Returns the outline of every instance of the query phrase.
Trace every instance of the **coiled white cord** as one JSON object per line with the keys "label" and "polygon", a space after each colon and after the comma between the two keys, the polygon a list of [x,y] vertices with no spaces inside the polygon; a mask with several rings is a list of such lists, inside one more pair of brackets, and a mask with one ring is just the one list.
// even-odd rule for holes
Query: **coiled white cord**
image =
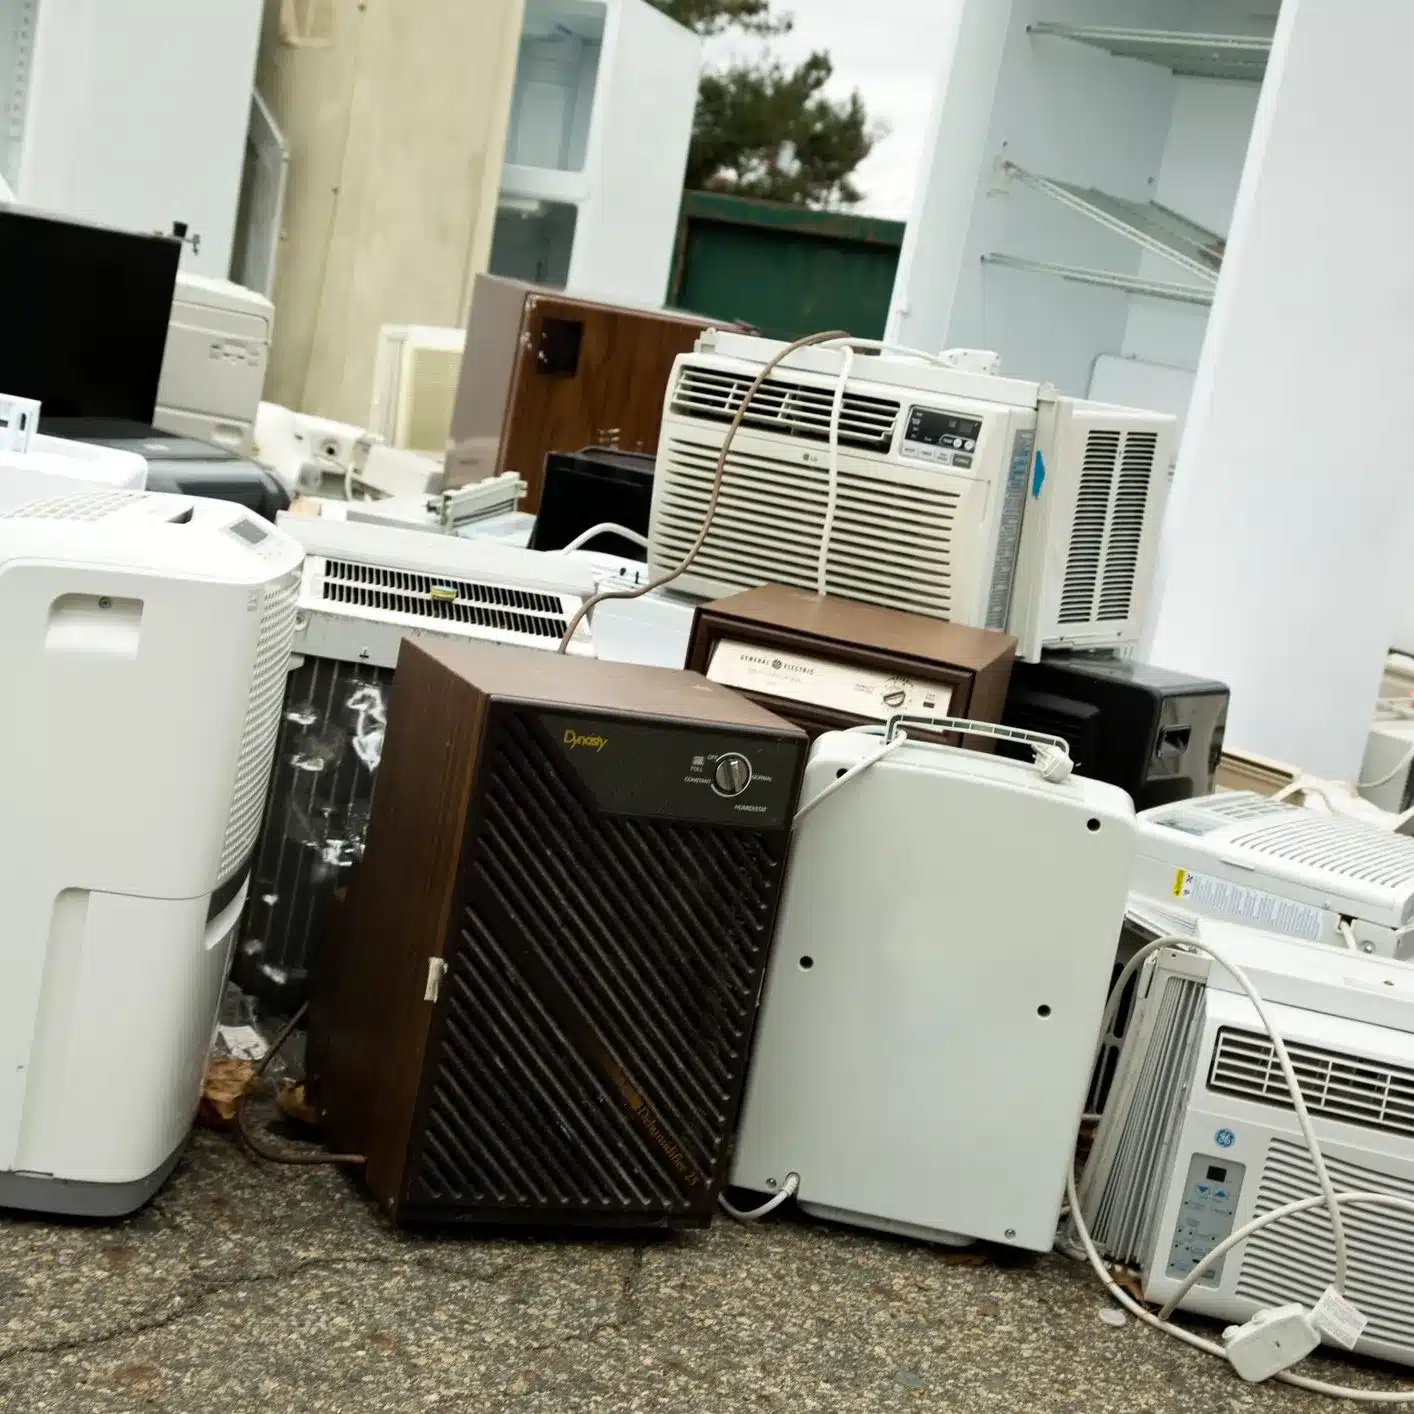
{"label": "coiled white cord", "polygon": [[[1187,1292],[1228,1252],[1267,1226],[1298,1213],[1325,1207],[1331,1223],[1336,1265],[1335,1290],[1343,1292],[1347,1281],[1348,1251],[1342,1206],[1375,1206],[1414,1214],[1414,1200],[1373,1192],[1335,1192],[1289,1052],[1256,988],[1241,967],[1219,947],[1187,937],[1162,937],[1141,947],[1120,972],[1113,986],[1101,1026],[1101,1036],[1108,1033],[1128,981],[1150,954],[1168,946],[1181,947],[1206,953],[1233,977],[1251,1002],[1271,1042],[1322,1192],[1266,1212],[1242,1226],[1200,1260],[1157,1316],[1128,1294],[1109,1273],[1085,1222],[1072,1164],[1065,1180],[1071,1223],[1089,1264],[1114,1300],[1138,1319],[1201,1350],[1227,1360],[1223,1346],[1174,1324],[1169,1318]],[[1332,1384],[1283,1370],[1274,1376],[1282,1382],[1326,1396],[1360,1402],[1387,1403],[1414,1403],[1414,1390],[1370,1391]]]}
{"label": "coiled white cord", "polygon": [[752,1223],[758,1221],[781,1206],[798,1190],[800,1178],[797,1173],[791,1172],[778,1192],[758,1208],[747,1210],[740,1210],[734,1207],[724,1195],[719,1195],[719,1204],[726,1213],[734,1219],[743,1223]]}

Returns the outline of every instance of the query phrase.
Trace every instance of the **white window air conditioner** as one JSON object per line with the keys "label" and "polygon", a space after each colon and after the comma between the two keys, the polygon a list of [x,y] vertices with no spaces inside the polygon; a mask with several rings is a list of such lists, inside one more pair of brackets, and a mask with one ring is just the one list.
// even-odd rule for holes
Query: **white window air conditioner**
{"label": "white window air conditioner", "polygon": [[3,847],[0,852],[5,944],[0,953],[0,1206],[87,1215],[120,1215],[147,1201],[177,1161],[196,1108],[264,802],[295,621],[302,551],[290,538],[236,506],[214,500],[72,485],[56,496],[56,479],[19,470],[0,478],[0,638],[6,653],[5,690],[0,699]]}
{"label": "white window air conditioner", "polygon": [[368,429],[394,447],[435,456],[440,461],[446,453],[466,336],[466,330],[414,325],[385,325],[379,331]]}
{"label": "white window air conditioner", "polygon": [[1197,798],[1139,813],[1139,844],[1132,884],[1133,893],[1159,900],[1188,913],[1256,927],[1291,938],[1403,960],[1414,957],[1414,840],[1354,819],[1323,814],[1243,791]]}
{"label": "white window air conditioner", "polygon": [[[572,615],[596,587],[593,568],[565,556],[519,550],[489,542],[285,513],[278,522],[306,551],[291,672],[287,681],[273,781],[252,869],[252,901],[244,922],[233,975],[242,987],[273,1007],[296,1007],[307,997],[309,976],[334,891],[360,859],[401,641],[406,637],[464,637],[555,651]],[[588,627],[579,629],[571,653],[588,656],[592,651]]]}
{"label": "white window air conditioner", "polygon": [[[1139,1269],[1146,1301],[1163,1303],[1219,1242],[1263,1212],[1321,1191],[1273,1047],[1252,1005],[1223,967],[1187,950],[1165,949],[1144,963],[1115,1081],[1080,1187],[1081,1209],[1100,1250],[1110,1261]],[[1344,954],[1204,919],[1200,936],[1220,945],[1249,974],[1287,1044],[1335,1190],[1370,1190],[1414,1200],[1414,970],[1387,960]],[[1319,1208],[1273,1223],[1227,1253],[1181,1302],[1181,1309],[1240,1324],[1264,1308],[1296,1301],[1312,1308],[1335,1276],[1329,1218]],[[1414,1217],[1387,1209],[1348,1205],[1342,1209],[1349,1245],[1348,1297],[1369,1320],[1357,1352],[1414,1364]]]}
{"label": "white window air conditioner", "polygon": [[[1043,648],[1116,649],[1137,643],[1146,609],[1167,487],[1174,418],[1059,396],[1046,386],[894,355],[856,356],[845,390],[839,427],[837,497],[825,561],[827,592],[1017,635],[1019,656],[1035,660]],[[757,393],[733,442],[716,517],[704,546],[679,588],[714,597],[769,582],[815,590],[829,505],[832,407],[845,356],[836,348],[810,348],[789,356]],[[700,532],[725,432],[753,380],[782,344],[713,330],[677,361],[666,396],[651,516],[649,563],[656,574],[679,564]]]}

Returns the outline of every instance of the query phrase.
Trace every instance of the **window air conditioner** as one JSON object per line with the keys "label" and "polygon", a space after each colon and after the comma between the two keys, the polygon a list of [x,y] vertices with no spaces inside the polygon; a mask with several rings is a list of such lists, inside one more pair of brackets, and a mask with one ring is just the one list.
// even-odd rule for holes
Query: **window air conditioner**
{"label": "window air conditioner", "polygon": [[[1223,1239],[1261,1213],[1321,1191],[1270,1041],[1250,1001],[1223,967],[1187,950],[1165,949],[1144,963],[1111,1095],[1080,1185],[1081,1211],[1105,1258],[1140,1270],[1145,1300],[1158,1304],[1172,1298],[1182,1278]],[[1220,945],[1249,974],[1287,1045],[1335,1188],[1414,1196],[1414,972],[1395,962],[1340,953],[1205,919],[1200,934]],[[1335,1276],[1331,1230],[1325,1211],[1316,1209],[1276,1222],[1227,1253],[1181,1302],[1181,1308],[1224,1321],[1244,1322],[1260,1309],[1295,1301],[1312,1308]],[[1361,1205],[1342,1208],[1349,1245],[1348,1297],[1369,1320],[1357,1352],[1414,1364],[1414,1216]]]}
{"label": "window air conditioner", "polygon": [[466,335],[465,330],[415,325],[383,325],[378,336],[369,430],[392,446],[435,456],[440,461],[446,454]]}
{"label": "window air conditioner", "polygon": [[[0,952],[0,1205],[85,1215],[118,1215],[146,1202],[176,1163],[195,1113],[269,779],[296,611],[302,549],[287,536],[232,503],[72,484],[56,495],[53,476],[15,470],[0,478],[0,639],[6,650],[5,692],[0,695],[4,847],[0,850],[5,946]],[[94,1083],[117,1066],[121,1084]]]}
{"label": "window air conditioner", "polygon": [[[1049,387],[892,355],[860,356],[847,381],[839,424],[837,499],[826,559],[826,592],[1017,635],[1021,657],[1036,660],[1042,648],[1121,648],[1137,643],[1147,602],[1167,486],[1174,418],[1058,396]],[[815,590],[828,511],[832,407],[845,356],[838,348],[810,348],[791,355],[760,388],[734,440],[711,533],[679,588],[713,598],[768,582]],[[750,384],[782,344],[709,330],[692,354],[679,356],[668,388],[656,469],[648,561],[655,575],[677,566],[700,532],[721,444]]]}
{"label": "window air conditioner", "polygon": [[[577,560],[454,537],[285,513],[279,525],[306,549],[293,663],[287,682],[274,773],[253,867],[251,901],[244,920],[234,973],[240,986],[274,1007],[296,1007],[307,997],[309,973],[330,901],[362,851],[399,648],[404,637],[467,638],[555,651],[571,616],[594,589],[594,571]],[[569,652],[592,657],[588,629],[582,626]]]}
{"label": "window air conditioner", "polygon": [[1312,942],[1400,959],[1414,958],[1414,840],[1350,818],[1323,814],[1245,791],[1211,795],[1139,813],[1139,844],[1132,884],[1133,893],[1166,902],[1191,914],[1225,920]]}

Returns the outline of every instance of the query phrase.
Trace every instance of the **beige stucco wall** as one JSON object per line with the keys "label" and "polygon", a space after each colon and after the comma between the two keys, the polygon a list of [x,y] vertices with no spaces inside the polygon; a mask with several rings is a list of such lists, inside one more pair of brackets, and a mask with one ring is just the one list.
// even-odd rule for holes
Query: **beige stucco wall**
{"label": "beige stucco wall", "polygon": [[[368,416],[377,328],[388,322],[457,325],[464,322],[472,280],[489,256],[522,16],[522,0],[267,0],[256,84],[273,109],[290,146],[291,158],[275,295],[276,325],[266,398],[361,425]],[[298,24],[314,22],[301,39]]]}

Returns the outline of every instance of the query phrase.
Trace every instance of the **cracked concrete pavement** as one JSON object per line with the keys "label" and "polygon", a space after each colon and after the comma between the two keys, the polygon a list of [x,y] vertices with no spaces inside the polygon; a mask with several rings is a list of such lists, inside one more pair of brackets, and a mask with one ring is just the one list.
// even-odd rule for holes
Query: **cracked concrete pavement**
{"label": "cracked concrete pavement", "polygon": [[[1113,1328],[1098,1319],[1101,1299],[1082,1269],[1058,1256],[1034,1260],[1003,1253],[961,1254],[790,1218],[746,1229],[721,1220],[708,1231],[645,1241],[411,1235],[390,1228],[344,1172],[261,1165],[221,1135],[200,1132],[175,1176],[147,1209],[121,1224],[65,1223],[13,1215],[0,1216],[0,1411],[88,1414],[333,1411],[337,1414],[577,1414],[581,1411],[870,1411],[1034,1411],[1038,1414],[1164,1414],[1200,1410],[1306,1411],[1329,1405],[1293,1389],[1243,1386],[1223,1365],[1136,1325]],[[1393,1374],[1330,1364],[1326,1376],[1387,1385]]]}

